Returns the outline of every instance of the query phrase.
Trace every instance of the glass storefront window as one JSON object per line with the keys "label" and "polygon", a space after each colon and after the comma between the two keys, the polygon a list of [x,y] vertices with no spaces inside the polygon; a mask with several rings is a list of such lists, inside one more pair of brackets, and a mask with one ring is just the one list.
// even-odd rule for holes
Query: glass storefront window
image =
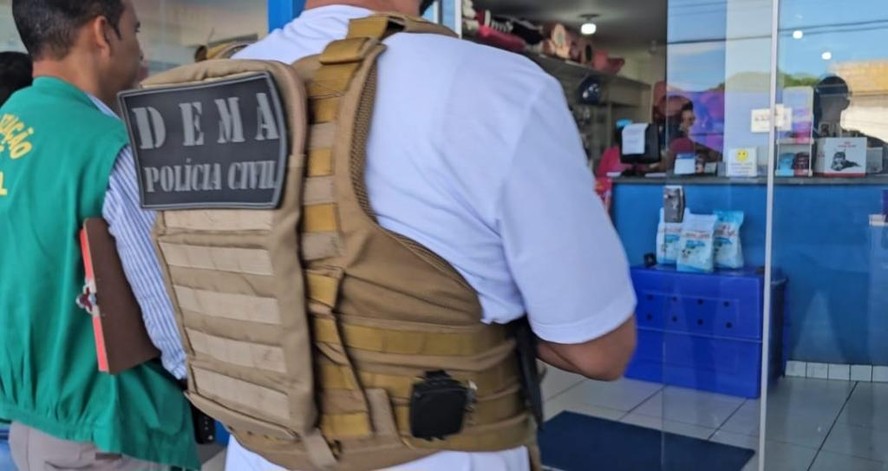
{"label": "glass storefront window", "polygon": [[[664,102],[666,183],[683,186],[689,208],[697,214],[719,209],[744,211],[745,223],[741,233],[747,268],[770,267],[771,286],[763,289],[762,297],[771,301],[754,318],[760,318],[762,356],[744,361],[760,361],[764,397],[748,397],[709,439],[761,452],[763,470],[806,469],[882,469],[888,455],[881,445],[888,437],[884,409],[888,407],[888,317],[888,256],[886,221],[888,184],[888,79],[888,45],[882,40],[888,28],[888,2],[869,0],[836,3],[823,0],[671,0],[670,5],[669,77]],[[676,362],[687,360],[699,374],[687,382],[706,387],[705,364],[711,360],[722,370],[738,353],[716,345],[678,356],[679,342],[666,336],[662,351],[665,383]],[[666,392],[663,401],[663,417],[679,420],[689,412],[720,423],[719,408],[698,403],[690,408],[686,391]],[[707,319],[705,310],[690,304],[669,310],[682,328]],[[626,189],[617,198],[650,198],[657,192]],[[630,217],[617,214],[624,239],[632,240]],[[712,297],[729,298],[727,281]],[[680,295],[678,288],[662,285],[662,291]],[[667,441],[662,448],[667,459],[673,453]],[[717,168],[701,169],[709,162],[720,162]],[[772,33],[775,5],[778,22]],[[741,165],[741,155],[753,164]]]}
{"label": "glass storefront window", "polygon": [[[615,196],[638,208],[644,207],[643,214],[617,216],[618,228],[623,235],[638,230],[656,234],[660,208],[672,206],[665,198],[671,187],[680,187],[686,215],[674,214],[675,221],[669,223],[687,235],[690,226],[709,220],[711,243],[716,243],[713,221],[720,214],[736,214],[743,220],[737,235],[743,246],[742,261],[717,257],[713,260],[695,257],[696,246],[688,241],[657,242],[675,247],[674,256],[660,257],[661,267],[639,270],[635,280],[639,298],[640,345],[649,351],[655,343],[664,387],[662,395],[663,430],[698,437],[708,431],[706,441],[749,453],[732,463],[727,452],[723,469],[756,469],[767,453],[761,453],[759,421],[762,408],[762,383],[767,383],[768,334],[770,317],[762,296],[769,280],[763,275],[767,260],[767,187],[765,178],[769,152],[769,127],[753,126],[753,116],[769,113],[771,98],[772,0],[669,0],[667,86],[659,108],[663,130],[663,162],[652,171],[665,173],[657,185],[626,186]],[[674,469],[686,451],[666,434],[662,444],[664,469]],[[645,325],[646,317],[659,297],[663,299],[661,326]],[[740,153],[748,164],[743,173],[729,163]],[[686,273],[690,269],[710,273]],[[644,246],[651,247],[649,234]]]}
{"label": "glass storefront window", "polygon": [[888,138],[888,45],[884,40],[888,27],[888,3],[880,0],[852,0],[839,3],[820,0],[781,0],[778,43],[777,105],[784,117],[777,120],[773,217],[773,267],[788,276],[784,338],[778,340],[786,355],[786,386],[772,392],[768,401],[767,439],[790,444],[778,455],[815,449],[813,469],[882,469],[888,458],[885,408],[888,404],[888,341],[888,264],[885,220],[887,183],[885,142]]}

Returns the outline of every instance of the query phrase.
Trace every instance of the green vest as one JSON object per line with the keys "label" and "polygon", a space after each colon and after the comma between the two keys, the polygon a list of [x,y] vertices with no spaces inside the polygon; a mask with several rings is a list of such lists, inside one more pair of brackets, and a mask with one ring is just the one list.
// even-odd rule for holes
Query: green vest
{"label": "green vest", "polygon": [[125,128],[117,118],[104,115],[81,90],[56,78],[38,78],[32,87],[18,92],[0,110],[0,417],[30,426],[61,439],[93,443],[104,452],[120,454],[151,462],[199,470],[190,409],[177,383],[156,363],[147,364],[115,376],[99,372],[90,316],[74,303],[84,284],[84,271],[78,237],[79,227],[87,217],[100,217],[109,180],[118,152],[128,144]]}

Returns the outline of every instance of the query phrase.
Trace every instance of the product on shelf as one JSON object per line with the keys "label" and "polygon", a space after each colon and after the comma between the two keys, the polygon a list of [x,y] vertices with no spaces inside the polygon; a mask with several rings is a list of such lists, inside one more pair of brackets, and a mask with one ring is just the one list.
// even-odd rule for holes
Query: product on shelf
{"label": "product on shelf", "polygon": [[571,50],[573,43],[573,37],[567,28],[563,24],[555,23],[547,26],[545,30],[547,38],[543,43],[543,52],[547,55],[567,60],[571,59]]}
{"label": "product on shelf", "polygon": [[794,176],[803,177],[810,176],[812,169],[812,158],[809,150],[805,150],[796,153],[793,163]]}
{"label": "product on shelf", "polygon": [[584,37],[560,23],[551,23],[544,26],[526,19],[494,14],[491,10],[476,9],[472,0],[462,0],[462,14],[463,32],[483,44],[519,53],[534,53],[570,61],[609,74],[617,74],[625,64],[625,59],[609,57],[606,51],[595,48],[591,39]]}
{"label": "product on shelf", "polygon": [[[661,209],[657,235],[657,263],[663,265],[675,265],[679,257],[679,245],[682,232],[683,223],[681,221],[675,222],[668,222],[665,215],[666,211]],[[689,211],[686,211],[685,218],[690,215]]]}
{"label": "product on shelf", "polygon": [[784,152],[786,153],[781,153],[778,157],[776,173],[776,176],[781,177],[789,177],[794,176],[793,166],[795,159],[795,154],[791,152]]}
{"label": "product on shelf", "polygon": [[525,42],[517,36],[499,31],[487,26],[480,26],[476,36],[478,42],[488,45],[513,52],[520,53],[525,51],[527,46]]}
{"label": "product on shelf", "polygon": [[525,32],[528,28],[524,25],[517,27],[515,21],[494,16],[490,10],[475,10],[470,0],[463,0],[463,31],[473,36],[477,42],[494,47],[518,53],[523,53],[527,51],[528,45],[525,39],[513,32],[517,31]]}
{"label": "product on shelf", "polygon": [[867,138],[825,138],[817,141],[818,150],[815,173],[827,176],[861,177],[866,175],[867,161]]}
{"label": "product on shelf", "polygon": [[671,223],[679,223],[683,222],[685,216],[686,202],[683,186],[665,186],[663,194],[663,207],[665,211],[664,217],[666,222]]}
{"label": "product on shelf", "polygon": [[545,38],[542,26],[527,20],[518,18],[510,18],[508,19],[512,24],[512,33],[522,38],[528,45],[536,45],[542,43]]}
{"label": "product on shelf", "polygon": [[740,269],[744,267],[744,259],[740,235],[740,231],[745,218],[744,212],[739,211],[716,211],[717,222],[714,235],[715,239],[715,264],[717,268],[736,269]]}
{"label": "product on shelf", "polygon": [[570,55],[572,60],[583,65],[592,67],[596,56],[596,52],[591,41],[584,38],[577,38],[572,45]]}
{"label": "product on shelf", "polygon": [[715,267],[714,260],[714,236],[718,217],[714,215],[702,215],[690,214],[685,217],[679,242],[679,251],[677,265],[678,271],[691,272],[702,272],[706,273],[713,272]]}

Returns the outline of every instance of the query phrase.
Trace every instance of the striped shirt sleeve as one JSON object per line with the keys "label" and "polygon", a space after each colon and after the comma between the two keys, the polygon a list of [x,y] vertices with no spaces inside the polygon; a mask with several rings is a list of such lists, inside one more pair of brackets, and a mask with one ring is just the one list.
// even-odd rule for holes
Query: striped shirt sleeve
{"label": "striped shirt sleeve", "polygon": [[114,236],[125,273],[142,310],[144,322],[151,340],[161,352],[163,367],[177,379],[184,379],[186,375],[185,355],[170,300],[166,291],[151,235],[156,213],[141,209],[134,160],[130,147],[126,147],[119,154],[111,175],[103,209],[103,216],[110,226],[110,232]]}

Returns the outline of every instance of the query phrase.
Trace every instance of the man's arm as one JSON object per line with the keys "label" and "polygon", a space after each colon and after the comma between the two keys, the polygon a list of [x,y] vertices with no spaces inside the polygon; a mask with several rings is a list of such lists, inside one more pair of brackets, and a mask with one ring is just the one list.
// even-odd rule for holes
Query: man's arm
{"label": "man's arm", "polygon": [[513,277],[522,295],[532,328],[539,339],[538,356],[548,364],[598,380],[614,380],[622,376],[635,348],[636,334],[634,315],[636,300],[625,252],[610,219],[594,189],[594,179],[586,164],[585,153],[560,85],[554,79],[545,81],[536,97],[532,97],[524,122],[525,128],[516,144],[510,174],[504,182],[498,206],[498,227]]}
{"label": "man's arm", "polygon": [[180,381],[186,377],[185,355],[170,301],[167,294],[151,237],[155,213],[140,208],[134,160],[131,150],[128,146],[119,154],[111,175],[103,209],[103,217],[108,222],[110,232],[115,238],[119,255],[128,281],[140,305],[144,322],[150,338],[162,354],[161,358],[164,368]]}
{"label": "man's arm", "polygon": [[616,330],[602,337],[579,344],[560,344],[540,340],[538,347],[538,355],[541,360],[560,369],[580,374],[588,378],[605,381],[614,381],[622,377],[635,349],[636,343],[636,328],[634,316]]}

